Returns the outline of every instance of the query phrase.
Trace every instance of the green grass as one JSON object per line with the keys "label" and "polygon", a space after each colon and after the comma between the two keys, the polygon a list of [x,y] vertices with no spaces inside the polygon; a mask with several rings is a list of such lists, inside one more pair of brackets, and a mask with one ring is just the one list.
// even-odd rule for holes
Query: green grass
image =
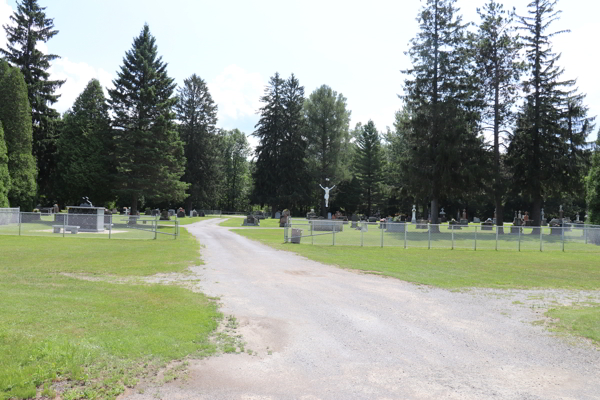
{"label": "green grass", "polygon": [[[113,241],[94,239],[83,241],[68,237],[64,238],[0,236],[0,353],[0,399],[33,397],[38,389],[52,394],[51,383],[65,380],[68,388],[62,398],[114,398],[127,386],[135,385],[137,379],[165,364],[192,354],[211,354],[216,350],[209,337],[216,327],[220,316],[214,303],[204,296],[176,286],[136,283],[136,279],[158,273],[183,272],[189,265],[198,263],[199,244],[183,228],[178,240],[162,241],[141,240]],[[88,281],[64,275],[65,273],[108,280]]]}
{"label": "green grass", "polygon": [[572,307],[563,307],[549,310],[547,313],[548,316],[557,320],[554,324],[555,329],[559,331],[577,334],[592,340],[595,344],[600,345],[600,304],[592,304],[592,305]]}
{"label": "green grass", "polygon": [[[310,238],[302,238],[303,244],[283,244],[283,231],[277,230],[241,230],[233,230],[239,234],[264,243],[278,249],[293,251],[313,260],[346,268],[373,272],[420,284],[432,285],[448,289],[472,287],[507,288],[556,288],[597,290],[600,286],[599,254],[590,253],[536,252],[499,251],[489,250],[483,251],[417,248],[340,246],[310,245]],[[332,235],[326,235],[330,241]]]}
{"label": "green grass", "polygon": [[[243,223],[244,217],[231,217],[222,222],[218,225],[225,227],[241,227]],[[279,228],[279,219],[262,219],[260,222],[260,226],[255,228]],[[283,228],[281,228],[281,232],[283,232]],[[280,233],[281,237],[284,233]]]}
{"label": "green grass", "polygon": [[179,223],[180,227],[182,225],[188,225],[197,222],[209,219],[218,218],[218,216],[206,216],[204,217],[194,217],[178,218]]}

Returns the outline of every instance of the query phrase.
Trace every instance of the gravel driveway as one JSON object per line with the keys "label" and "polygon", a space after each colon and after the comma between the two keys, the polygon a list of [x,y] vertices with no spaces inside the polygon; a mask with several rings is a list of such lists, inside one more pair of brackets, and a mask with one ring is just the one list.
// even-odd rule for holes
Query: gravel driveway
{"label": "gravel driveway", "polygon": [[[205,246],[201,253],[206,265],[191,268],[201,280],[200,289],[208,295],[221,297],[223,314],[235,316],[239,322],[239,330],[253,354],[227,354],[190,362],[188,378],[158,386],[128,391],[122,398],[135,400],[152,399],[436,399],[600,399],[600,351],[585,342],[558,337],[532,322],[541,319],[540,298],[568,298],[578,293],[555,291],[520,291],[474,290],[456,292],[406,283],[400,280],[352,272],[314,262],[289,252],[279,251],[237,235],[217,225],[221,220],[211,219],[185,227]],[[402,249],[397,262],[402,263]],[[517,299],[525,304],[513,304]]]}

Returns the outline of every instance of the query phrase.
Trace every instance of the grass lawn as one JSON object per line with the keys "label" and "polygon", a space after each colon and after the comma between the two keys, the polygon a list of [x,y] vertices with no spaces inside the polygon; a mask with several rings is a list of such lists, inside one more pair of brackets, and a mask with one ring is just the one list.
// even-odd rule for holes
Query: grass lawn
{"label": "grass lawn", "polygon": [[[214,303],[204,296],[179,287],[135,282],[136,278],[161,273],[182,272],[190,265],[198,263],[199,244],[185,229],[181,229],[181,236],[176,240],[147,240],[111,241],[98,239],[78,240],[74,237],[58,238],[0,236],[0,354],[0,399],[35,397],[37,392],[53,398],[52,383],[66,384],[67,389],[61,398],[114,398],[128,385],[133,385],[138,378],[173,360],[178,360],[190,354],[211,354],[216,350],[209,338],[221,318]],[[82,280],[65,274],[73,274],[101,280]]]}
{"label": "grass lawn", "polygon": [[178,218],[179,223],[180,227],[182,225],[186,225],[205,220],[209,219],[218,218],[220,218],[217,216],[207,216],[203,217],[194,217]]}
{"label": "grass lawn", "polygon": [[[260,241],[277,249],[292,251],[318,262],[394,277],[405,281],[451,289],[475,287],[490,288],[543,289],[600,290],[600,254],[587,252],[536,251],[492,250],[476,251],[461,249],[424,248],[337,246],[311,245],[308,238],[302,238],[309,244],[299,244],[283,243],[283,233],[279,230],[256,229],[232,230],[248,238]],[[560,320],[555,326],[557,330],[568,331],[591,339],[600,345],[600,304],[591,304],[586,306],[566,307],[549,311],[547,315]],[[331,241],[331,235],[326,236]]]}
{"label": "grass lawn", "polygon": [[[241,227],[243,223],[244,217],[231,217],[222,222],[218,225],[226,227]],[[260,219],[260,226],[256,229],[265,228],[279,228],[279,219]],[[283,237],[283,229],[281,227],[280,236]]]}

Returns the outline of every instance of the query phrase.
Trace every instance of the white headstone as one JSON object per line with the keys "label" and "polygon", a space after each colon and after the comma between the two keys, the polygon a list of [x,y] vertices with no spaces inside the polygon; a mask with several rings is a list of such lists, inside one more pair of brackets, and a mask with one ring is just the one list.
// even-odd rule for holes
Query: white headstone
{"label": "white headstone", "polygon": [[278,219],[282,218],[281,217],[281,214],[278,210],[275,214],[275,218]]}
{"label": "white headstone", "polygon": [[412,217],[411,221],[412,223],[416,223],[416,207],[417,206],[413,205],[412,212]]}
{"label": "white headstone", "polygon": [[331,219],[332,215],[329,211],[327,215],[329,220]]}

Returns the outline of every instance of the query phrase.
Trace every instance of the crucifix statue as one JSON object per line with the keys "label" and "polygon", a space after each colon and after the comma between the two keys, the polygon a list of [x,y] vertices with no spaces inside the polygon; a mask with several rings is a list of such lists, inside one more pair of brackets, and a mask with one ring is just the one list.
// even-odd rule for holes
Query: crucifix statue
{"label": "crucifix statue", "polygon": [[325,206],[327,209],[328,205],[329,195],[330,190],[332,190],[336,185],[331,186],[333,187],[323,187],[320,183],[319,185],[325,192],[324,196],[325,202]]}

